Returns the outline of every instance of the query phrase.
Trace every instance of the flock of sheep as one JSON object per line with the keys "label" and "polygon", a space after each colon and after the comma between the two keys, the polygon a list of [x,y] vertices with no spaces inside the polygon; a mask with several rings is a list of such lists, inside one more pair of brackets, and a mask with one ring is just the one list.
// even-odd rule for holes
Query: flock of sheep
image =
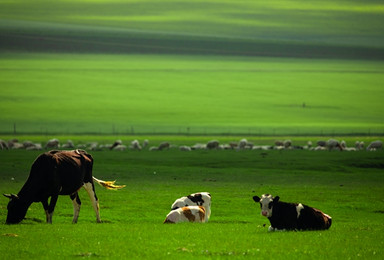
{"label": "flock of sheep", "polygon": [[34,143],[30,141],[19,142],[16,138],[8,141],[0,140],[0,150],[17,149],[35,150],[62,149],[84,149],[92,151],[103,150],[110,150],[123,151],[128,149],[133,150],[138,150],[147,149],[150,151],[159,151],[178,148],[180,151],[203,150],[243,150],[247,149],[252,150],[289,150],[296,149],[320,151],[325,150],[354,151],[366,150],[370,151],[383,150],[383,142],[380,140],[373,141],[366,147],[363,141],[356,141],[354,146],[347,146],[346,141],[339,141],[335,139],[323,140],[319,140],[315,145],[309,140],[306,145],[302,146],[294,145],[291,140],[277,141],[272,145],[255,145],[246,139],[242,139],[237,142],[231,142],[227,144],[222,144],[216,140],[212,140],[206,143],[198,143],[192,146],[183,145],[179,146],[172,145],[168,142],[163,142],[156,146],[149,146],[149,142],[146,138],[141,144],[138,140],[133,140],[127,147],[121,140],[117,140],[112,144],[100,144],[97,142],[93,142],[86,144],[79,144],[75,146],[71,140],[61,144],[58,139],[50,139],[44,146],[40,143]]}

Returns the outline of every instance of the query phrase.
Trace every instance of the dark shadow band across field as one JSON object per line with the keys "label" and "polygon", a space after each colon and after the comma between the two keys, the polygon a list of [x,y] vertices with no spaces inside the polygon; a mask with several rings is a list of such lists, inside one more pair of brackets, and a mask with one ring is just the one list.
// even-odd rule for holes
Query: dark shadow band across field
{"label": "dark shadow band across field", "polygon": [[298,41],[282,41],[247,38],[236,38],[194,35],[187,34],[183,35],[169,33],[161,34],[154,32],[146,32],[140,33],[122,29],[117,31],[107,27],[87,27],[70,25],[30,27],[27,22],[12,26],[0,26],[0,51],[48,52],[67,53],[83,53],[124,54],[168,54],[201,55],[248,56],[273,57],[317,58],[332,59],[351,59],[384,60],[384,48],[360,46],[351,46]]}

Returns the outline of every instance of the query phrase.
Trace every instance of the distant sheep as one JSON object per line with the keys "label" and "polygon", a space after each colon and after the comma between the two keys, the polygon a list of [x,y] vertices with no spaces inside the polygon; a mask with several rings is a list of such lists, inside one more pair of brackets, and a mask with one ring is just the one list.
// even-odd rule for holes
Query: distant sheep
{"label": "distant sheep", "polygon": [[189,222],[193,222],[202,223],[206,222],[206,211],[204,207],[200,206],[185,206],[187,207],[178,208],[174,210],[173,210],[167,215],[165,221],[164,219],[164,223],[172,223]]}
{"label": "distant sheep", "polygon": [[116,151],[124,151],[128,148],[127,147],[126,145],[119,144],[121,145],[114,146],[113,150]]}
{"label": "distant sheep", "polygon": [[317,141],[317,146],[324,147],[327,145],[327,142],[322,140],[318,140],[320,141]]}
{"label": "distant sheep", "polygon": [[158,146],[158,150],[160,150],[160,151],[165,149],[169,149],[170,147],[170,143],[168,142],[163,142]]}
{"label": "distant sheep", "polygon": [[324,146],[317,146],[312,148],[309,150],[318,151],[325,151],[328,149]]}
{"label": "distant sheep", "polygon": [[277,140],[276,142],[275,140],[275,146],[279,147],[280,146],[284,146],[284,141]]}
{"label": "distant sheep", "polygon": [[15,143],[18,143],[18,139],[11,139],[13,140],[9,140],[8,143],[8,148],[11,149],[12,149]]}
{"label": "distant sheep", "polygon": [[133,140],[131,143],[130,149],[136,150],[140,150],[142,149],[138,140]]}
{"label": "distant sheep", "polygon": [[343,148],[338,140],[333,139],[329,139],[326,143],[326,145],[330,151],[335,149],[338,150],[342,151],[343,149]]}
{"label": "distant sheep", "polygon": [[368,150],[366,151],[377,151],[375,150],[383,149],[383,142],[379,140],[378,140],[371,142],[366,149]]}
{"label": "distant sheep", "polygon": [[59,147],[60,142],[59,141],[58,139],[52,139],[48,141],[44,148],[47,149],[58,149]]}
{"label": "distant sheep", "polygon": [[238,143],[236,142],[230,142],[229,145],[231,148],[232,149],[234,149],[238,147]]}
{"label": "distant sheep", "polygon": [[8,150],[9,149],[8,145],[4,140],[0,140],[0,150]]}
{"label": "distant sheep", "polygon": [[191,147],[187,146],[180,146],[179,149],[181,151],[191,151]]}
{"label": "distant sheep", "polygon": [[364,145],[365,145],[363,141],[359,142],[361,141],[357,141],[356,140],[355,145],[356,150],[364,150]]}
{"label": "distant sheep", "polygon": [[120,140],[116,140],[112,146],[111,145],[110,150],[114,150],[114,148],[120,145],[122,145],[122,141]]}
{"label": "distant sheep", "polygon": [[10,145],[11,149],[24,149],[25,148],[23,144],[18,142],[13,142],[11,146]]}
{"label": "distant sheep", "polygon": [[238,149],[245,149],[248,143],[248,140],[244,138],[245,139],[241,139],[238,145]]}
{"label": "distant sheep", "polygon": [[215,140],[212,140],[207,143],[206,148],[211,150],[212,149],[218,149],[219,147],[219,141]]}
{"label": "distant sheep", "polygon": [[203,150],[207,148],[207,145],[206,144],[198,143],[194,145],[190,148],[193,150]]}
{"label": "distant sheep", "polygon": [[38,143],[33,143],[33,145],[27,147],[26,150],[42,150],[42,145]]}
{"label": "distant sheep", "polygon": [[[98,143],[96,142],[92,142],[88,144],[89,146],[88,150],[94,151],[102,149],[98,146]],[[78,148],[80,148],[79,145]]]}
{"label": "distant sheep", "polygon": [[149,151],[158,151],[159,150],[158,147],[154,146],[153,146],[149,148]]}
{"label": "distant sheep", "polygon": [[254,146],[253,145],[252,150],[261,150],[265,151],[268,150],[272,150],[273,148],[273,146],[268,145],[264,145],[262,146]]}
{"label": "distant sheep", "polygon": [[356,151],[358,150],[354,147],[348,147],[345,141],[343,139],[340,144],[344,152],[345,151]]}
{"label": "distant sheep", "polygon": [[274,149],[279,150],[288,149],[292,149],[292,141],[290,140],[286,140],[282,141],[278,140],[276,142],[275,140],[275,145]]}
{"label": "distant sheep", "polygon": [[290,140],[285,140],[283,143],[284,148],[287,149],[291,149],[292,143],[292,141]]}
{"label": "distant sheep", "polygon": [[309,141],[308,140],[307,145],[303,146],[303,149],[308,150],[312,150],[312,143],[313,142]]}
{"label": "distant sheep", "polygon": [[63,148],[67,149],[71,149],[75,148],[74,144],[71,140],[67,140],[67,143],[63,144],[62,147]]}

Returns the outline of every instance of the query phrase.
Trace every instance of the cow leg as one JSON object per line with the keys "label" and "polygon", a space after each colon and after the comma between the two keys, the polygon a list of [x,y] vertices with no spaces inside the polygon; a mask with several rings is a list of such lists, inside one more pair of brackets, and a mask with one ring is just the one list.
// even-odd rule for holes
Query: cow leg
{"label": "cow leg", "polygon": [[83,185],[86,190],[87,191],[91,201],[93,207],[96,214],[96,219],[97,223],[101,223],[100,215],[99,210],[99,206],[98,199],[96,195],[93,182],[88,182]]}
{"label": "cow leg", "polygon": [[58,199],[58,195],[55,195],[51,196],[50,202],[48,207],[47,218],[47,223],[52,223],[52,218],[54,210],[55,207]]}
{"label": "cow leg", "polygon": [[41,201],[46,215],[46,222],[48,223],[52,223],[52,219],[49,215],[48,207],[49,209],[48,202],[48,198],[45,200],[43,200]]}
{"label": "cow leg", "polygon": [[73,203],[74,213],[73,219],[72,223],[74,224],[77,223],[78,218],[80,210],[81,205],[81,201],[79,197],[78,192],[74,193],[75,194],[70,195],[70,197]]}
{"label": "cow leg", "polygon": [[47,223],[52,223],[52,218],[55,206],[57,202],[58,196],[59,195],[53,195],[51,198],[49,205],[48,203],[48,199],[47,197],[44,201],[43,199],[42,202],[46,215],[46,219]]}

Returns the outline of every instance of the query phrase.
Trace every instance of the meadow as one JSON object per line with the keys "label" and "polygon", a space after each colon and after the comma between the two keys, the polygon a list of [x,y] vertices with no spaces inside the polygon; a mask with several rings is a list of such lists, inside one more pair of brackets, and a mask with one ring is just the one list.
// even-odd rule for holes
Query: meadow
{"label": "meadow", "polygon": [[383,63],[375,61],[349,61],[240,57],[171,56],[111,55],[32,54],[6,54],[0,59],[1,111],[0,133],[69,134],[165,134],[254,134],[258,135],[291,134],[297,135],[310,134],[383,134],[383,71]]}
{"label": "meadow", "polygon": [[[82,207],[78,224],[72,225],[72,204],[69,198],[60,196],[51,225],[45,224],[45,216],[41,204],[34,203],[28,212],[25,220],[19,225],[0,224],[0,252],[3,258],[21,259],[26,258],[46,259],[76,257],[175,259],[181,257],[189,259],[200,257],[212,258],[239,257],[286,259],[351,259],[364,258],[381,259],[383,254],[383,213],[384,209],[383,192],[383,152],[356,152],[268,151],[265,155],[258,151],[195,151],[187,153],[172,149],[164,152],[134,151],[117,152],[109,151],[92,152],[95,160],[94,173],[96,177],[127,185],[122,191],[109,191],[97,186],[96,191],[100,201],[102,224],[96,224],[93,210],[85,191],[81,190]],[[260,215],[260,206],[253,202],[252,196],[269,193],[280,196],[283,201],[300,202],[319,208],[333,217],[333,223],[330,229],[325,231],[292,232],[268,232],[269,221]],[[184,224],[168,225],[162,224],[174,199],[197,191],[209,191],[212,195],[212,216],[207,224]],[[0,151],[0,193],[16,193],[25,181],[31,164],[39,151]],[[0,205],[0,220],[5,223],[7,199],[2,198]]]}
{"label": "meadow", "polygon": [[[237,141],[244,136],[256,144],[272,144],[277,139],[291,138],[297,146],[334,137],[352,146],[356,140],[368,142],[381,138],[384,133],[383,111],[384,51],[384,7],[381,1],[336,0],[332,1],[276,0],[266,1],[114,0],[40,0],[0,1],[0,140],[15,138],[43,143],[51,138],[58,138],[62,143],[71,138],[76,144],[94,141],[105,144],[121,138],[126,145],[134,139],[149,139],[152,146],[166,140],[176,145],[190,145],[215,139],[221,142]],[[121,258],[128,259],[264,258],[283,259],[381,259],[384,254],[383,151],[347,153],[341,152],[285,151],[196,151],[185,153],[172,149],[164,152],[134,151],[94,151],[94,176],[127,185],[125,189],[114,192],[95,187],[100,201],[102,224],[96,224],[94,214],[85,191],[81,191],[82,207],[78,224],[71,224],[73,208],[69,198],[60,196],[51,225],[44,224],[45,216],[41,204],[33,204],[20,225],[5,225],[7,198],[0,199],[0,258],[13,259]],[[300,202],[320,209],[333,217],[332,227],[325,231],[301,232],[268,232],[269,222],[260,215],[260,208],[251,198],[263,193],[278,194],[283,201]],[[208,224],[162,225],[174,199],[199,191],[209,191],[212,195],[212,215]],[[0,193],[17,193],[26,179],[31,165],[40,151],[0,150]]]}
{"label": "meadow", "polygon": [[143,1],[67,1],[26,1],[0,2],[0,133],[5,134],[166,134],[251,134],[255,135],[352,134],[383,134],[383,62],[384,58],[382,24],[384,20],[382,4],[376,1],[326,1],[321,4],[305,1],[271,1],[271,3],[219,1],[169,1],[165,2]]}

